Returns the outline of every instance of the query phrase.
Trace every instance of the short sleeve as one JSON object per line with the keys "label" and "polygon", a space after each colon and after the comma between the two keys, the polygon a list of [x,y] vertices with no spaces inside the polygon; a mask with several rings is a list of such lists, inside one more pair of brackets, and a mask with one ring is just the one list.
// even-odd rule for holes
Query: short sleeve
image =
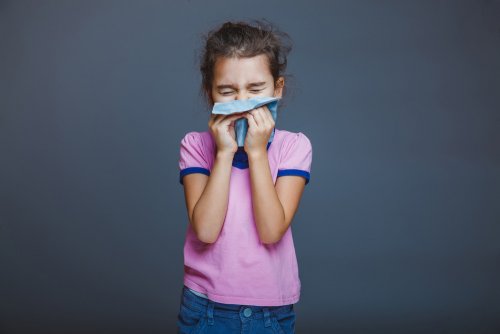
{"label": "short sleeve", "polygon": [[294,133],[287,139],[287,143],[284,144],[278,171],[277,177],[289,175],[295,175],[304,177],[306,181],[305,185],[309,184],[312,160],[312,146],[310,140],[305,134],[298,132],[299,133]]}
{"label": "short sleeve", "polygon": [[206,151],[200,133],[196,132],[188,132],[182,139],[180,143],[180,154],[178,163],[179,165],[179,182],[183,185],[183,176],[193,173],[202,173],[206,175],[210,175],[210,171],[208,161],[206,158]]}

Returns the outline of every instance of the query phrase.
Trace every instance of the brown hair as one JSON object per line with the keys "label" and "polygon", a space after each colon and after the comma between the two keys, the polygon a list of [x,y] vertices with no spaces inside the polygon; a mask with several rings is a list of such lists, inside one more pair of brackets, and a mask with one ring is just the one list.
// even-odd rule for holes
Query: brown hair
{"label": "brown hair", "polygon": [[[212,89],[214,66],[218,57],[253,57],[262,54],[266,54],[269,61],[270,71],[274,79],[275,87],[279,76],[290,77],[284,73],[287,65],[287,56],[292,48],[291,38],[287,33],[278,30],[275,25],[264,19],[262,20],[252,20],[254,25],[243,21],[233,22],[228,21],[213,29],[203,36],[204,44],[200,58],[200,68],[202,79],[200,90],[204,100],[210,108],[214,105],[211,94]],[[285,96],[287,83],[283,89],[283,96]]]}

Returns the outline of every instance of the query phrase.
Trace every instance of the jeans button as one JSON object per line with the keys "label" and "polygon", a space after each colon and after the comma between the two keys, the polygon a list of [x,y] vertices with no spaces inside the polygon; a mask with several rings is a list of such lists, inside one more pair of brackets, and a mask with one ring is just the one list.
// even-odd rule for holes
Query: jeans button
{"label": "jeans button", "polygon": [[251,308],[248,308],[244,309],[244,314],[246,317],[250,317],[252,313],[252,312]]}

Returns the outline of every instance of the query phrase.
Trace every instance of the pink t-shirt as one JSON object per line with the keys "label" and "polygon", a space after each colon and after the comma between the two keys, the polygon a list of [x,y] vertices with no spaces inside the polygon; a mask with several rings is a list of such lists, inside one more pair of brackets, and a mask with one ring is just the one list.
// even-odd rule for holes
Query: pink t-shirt
{"label": "pink t-shirt", "polygon": [[[223,226],[216,242],[211,244],[200,241],[188,223],[184,246],[184,286],[207,295],[209,299],[220,303],[263,306],[277,306],[296,303],[299,299],[301,285],[292,234],[291,225],[280,240],[273,244],[265,244],[260,241],[252,210],[251,186],[248,162],[242,162],[235,159],[232,164],[230,180],[228,206]],[[301,132],[296,133],[274,128],[274,138],[267,148],[270,171],[274,184],[278,176],[295,175],[305,178],[309,182],[312,157],[312,147],[309,139]],[[209,176],[215,159],[216,145],[210,131],[198,132],[193,131],[187,133],[181,141],[179,165],[181,185],[183,176],[192,173],[203,173]]]}

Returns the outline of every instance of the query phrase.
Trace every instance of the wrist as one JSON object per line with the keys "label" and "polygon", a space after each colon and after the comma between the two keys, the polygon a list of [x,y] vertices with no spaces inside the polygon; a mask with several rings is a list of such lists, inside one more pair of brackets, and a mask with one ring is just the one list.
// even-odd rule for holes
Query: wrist
{"label": "wrist", "polygon": [[267,151],[265,150],[255,150],[247,153],[248,159],[250,160],[254,160],[264,158],[268,159],[267,158]]}
{"label": "wrist", "polygon": [[229,151],[217,151],[216,154],[216,159],[228,160],[232,160],[234,156],[235,152]]}

